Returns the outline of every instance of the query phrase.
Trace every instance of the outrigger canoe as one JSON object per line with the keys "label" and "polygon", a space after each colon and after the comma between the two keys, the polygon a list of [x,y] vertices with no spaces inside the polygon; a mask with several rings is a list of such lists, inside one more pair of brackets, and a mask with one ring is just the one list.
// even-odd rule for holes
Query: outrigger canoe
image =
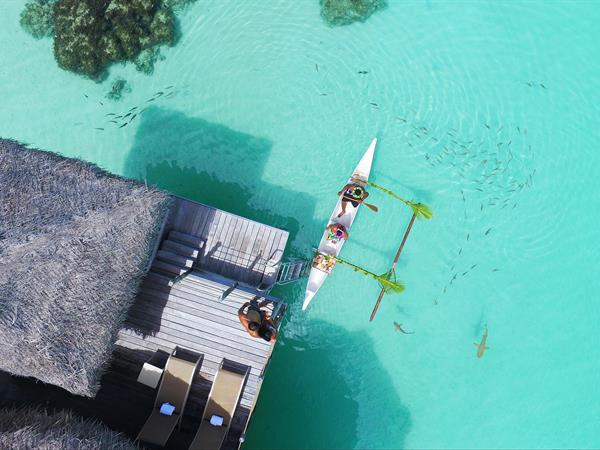
{"label": "outrigger canoe", "polygon": [[[342,248],[345,241],[344,239],[333,241],[327,239],[329,230],[325,229],[312,265],[308,280],[305,296],[302,309],[306,310],[315,295],[331,272],[335,263],[333,259],[327,256],[338,256]],[[349,179],[347,183],[352,183],[363,187],[366,186],[371,169],[375,148],[378,140],[374,138]],[[353,207],[349,201],[346,206],[346,213],[341,217],[337,217],[341,210],[342,195],[339,197],[338,201],[328,222],[327,226],[336,223],[343,225],[349,233],[349,231],[360,206]]]}

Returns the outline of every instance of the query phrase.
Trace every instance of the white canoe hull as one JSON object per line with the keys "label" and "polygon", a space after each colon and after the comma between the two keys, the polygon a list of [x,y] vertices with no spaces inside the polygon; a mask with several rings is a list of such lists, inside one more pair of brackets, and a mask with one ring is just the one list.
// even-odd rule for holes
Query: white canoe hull
{"label": "white canoe hull", "polygon": [[[347,183],[353,183],[362,181],[365,184],[368,180],[371,169],[375,148],[378,140],[374,138],[349,179]],[[302,309],[306,310],[315,295],[329,274],[312,266],[309,276],[304,300]],[[338,223],[344,226],[349,233],[357,214],[360,204],[356,208],[349,202],[346,206],[346,212],[341,218],[336,217],[341,211],[342,196],[339,196],[338,200],[327,224]],[[321,239],[318,249],[320,253],[328,255],[339,255],[345,240],[341,240],[334,244],[327,239],[327,230],[325,230]]]}

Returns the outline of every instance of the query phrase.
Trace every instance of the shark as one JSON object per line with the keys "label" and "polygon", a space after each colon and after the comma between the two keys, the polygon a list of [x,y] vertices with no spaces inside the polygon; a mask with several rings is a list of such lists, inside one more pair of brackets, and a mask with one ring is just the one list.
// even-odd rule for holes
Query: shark
{"label": "shark", "polygon": [[477,358],[481,358],[484,354],[485,350],[489,349],[490,348],[486,346],[487,336],[488,338],[488,333],[487,324],[486,326],[480,343],[474,343],[474,344],[477,348]]}
{"label": "shark", "polygon": [[399,331],[405,334],[414,334],[414,332],[409,332],[405,331],[402,327],[402,324],[395,322],[394,323],[394,327],[397,332]]}

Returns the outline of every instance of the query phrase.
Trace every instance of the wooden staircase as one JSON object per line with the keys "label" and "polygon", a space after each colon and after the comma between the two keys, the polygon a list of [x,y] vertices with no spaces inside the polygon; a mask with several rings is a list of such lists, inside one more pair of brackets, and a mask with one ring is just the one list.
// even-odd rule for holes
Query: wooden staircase
{"label": "wooden staircase", "polygon": [[151,271],[167,276],[171,278],[171,285],[175,284],[182,278],[193,270],[204,245],[204,240],[198,237],[172,230],[161,244],[151,267]]}

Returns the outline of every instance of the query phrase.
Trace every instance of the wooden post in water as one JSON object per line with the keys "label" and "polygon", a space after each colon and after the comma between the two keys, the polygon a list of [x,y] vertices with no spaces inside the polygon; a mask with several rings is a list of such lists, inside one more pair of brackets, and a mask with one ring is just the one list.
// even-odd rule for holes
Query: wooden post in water
{"label": "wooden post in water", "polygon": [[[394,272],[396,265],[411,229],[418,213],[414,212],[411,219],[394,259],[390,272]],[[370,321],[373,321],[382,299],[386,289],[382,288],[376,303],[370,317]]]}

